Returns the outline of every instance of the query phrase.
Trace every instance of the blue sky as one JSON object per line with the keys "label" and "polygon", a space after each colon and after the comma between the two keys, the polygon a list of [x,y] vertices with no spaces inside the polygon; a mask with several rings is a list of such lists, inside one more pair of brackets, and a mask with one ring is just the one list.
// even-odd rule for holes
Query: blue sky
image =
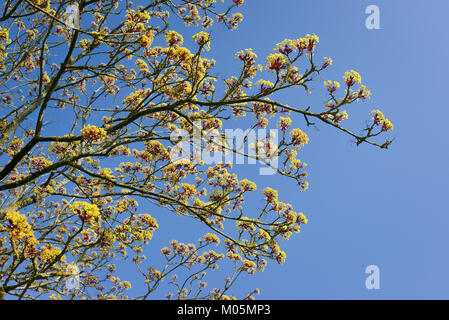
{"label": "blue sky", "polygon": [[[418,1],[354,0],[285,0],[281,1],[247,0],[241,10],[246,18],[237,31],[231,32],[215,27],[212,51],[217,62],[217,70],[225,75],[236,66],[234,54],[243,48],[252,48],[262,59],[283,39],[301,37],[308,33],[315,33],[321,38],[317,57],[331,56],[334,60],[332,68],[323,74],[323,80],[340,80],[346,70],[353,69],[361,74],[363,82],[373,93],[372,100],[352,105],[348,110],[357,119],[347,124],[360,129],[364,124],[358,114],[368,115],[371,110],[379,107],[394,124],[394,142],[388,151],[365,145],[356,147],[348,136],[321,125],[305,129],[311,142],[303,148],[299,158],[308,163],[310,189],[302,193],[289,181],[276,177],[247,176],[257,182],[260,190],[269,185],[279,190],[280,200],[291,203],[309,217],[309,224],[303,228],[300,235],[282,244],[287,254],[287,262],[282,266],[272,265],[263,273],[241,279],[236,288],[237,292],[256,287],[261,289],[260,299],[449,299],[449,250],[448,159],[446,121],[449,115],[445,94],[449,37],[448,2],[443,0]],[[161,232],[153,239],[162,241],[189,236],[196,225],[166,217],[160,218]],[[372,3],[380,8],[381,30],[365,29],[365,8]],[[366,290],[365,285],[365,267],[372,264],[380,267],[380,290]],[[322,105],[325,98],[321,80],[317,80],[312,88],[315,106]],[[302,105],[303,93],[290,91],[279,99],[291,105]],[[162,231],[164,219],[173,224],[170,230]],[[304,128],[299,118],[296,123]]]}
{"label": "blue sky", "polygon": [[[261,54],[270,51],[274,44],[285,38],[293,38],[315,32],[320,38],[319,55],[333,57],[334,63],[328,79],[339,80],[346,69],[354,69],[362,75],[363,82],[374,92],[371,101],[353,105],[349,110],[361,109],[366,112],[378,106],[394,123],[395,140],[388,152],[368,146],[355,147],[347,136],[320,125],[317,130],[310,128],[306,129],[311,141],[303,150],[302,159],[308,163],[310,190],[300,194],[290,185],[275,177],[269,181],[279,189],[283,200],[292,203],[309,217],[309,223],[298,237],[284,244],[288,256],[286,264],[280,267],[275,266],[254,278],[262,292],[259,298],[280,299],[449,299],[449,251],[448,160],[446,121],[449,112],[445,96],[446,76],[446,61],[449,51],[447,14],[449,7],[448,1],[364,1],[356,0],[334,1],[327,0],[303,1],[246,1],[244,8],[245,20],[236,33],[224,34],[220,40],[220,51],[225,56],[243,47],[250,47]],[[370,3],[380,7],[381,30],[369,30],[365,28],[365,9]],[[364,268],[372,263],[380,267],[380,290],[366,290]],[[290,92],[284,99],[292,105],[301,98]],[[322,84],[318,81],[317,90]]]}

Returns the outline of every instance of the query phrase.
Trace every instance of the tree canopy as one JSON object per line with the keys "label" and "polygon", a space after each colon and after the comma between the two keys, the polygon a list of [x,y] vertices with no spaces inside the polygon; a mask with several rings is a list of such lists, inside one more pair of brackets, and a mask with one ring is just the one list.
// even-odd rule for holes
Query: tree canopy
{"label": "tree canopy", "polygon": [[[330,80],[323,83],[329,98],[324,106],[289,106],[278,99],[287,88],[310,95],[309,83],[319,80],[332,65],[332,59],[315,57],[319,36],[309,34],[277,43],[272,54],[260,59],[250,48],[237,52],[234,59],[240,70],[237,74],[217,75],[216,61],[205,57],[213,54],[214,39],[208,30],[222,26],[233,31],[243,19],[244,0],[159,0],[135,2],[108,0],[4,0],[0,16],[0,296],[20,298],[115,299],[125,298],[132,284],[116,275],[123,259],[131,259],[146,289],[134,298],[147,299],[158,289],[166,290],[169,298],[233,299],[232,288],[240,274],[262,272],[270,260],[281,264],[287,259],[279,241],[299,232],[307,217],[290,204],[281,201],[277,191],[271,188],[259,190],[249,177],[238,177],[231,161],[206,161],[201,154],[231,156],[261,161],[275,173],[296,182],[299,191],[307,190],[305,163],[297,158],[301,148],[310,141],[305,130],[310,125],[327,125],[351,137],[357,145],[364,143],[386,149],[392,141],[379,137],[394,128],[380,110],[373,110],[359,133],[346,127],[349,105],[369,98],[371,93],[362,83],[360,74],[353,70],[345,72],[342,83]],[[210,230],[194,243],[183,243],[175,239],[159,250],[167,263],[159,266],[148,263],[143,251],[160,227],[153,212],[146,212],[143,203],[151,203],[164,211],[193,219]],[[226,262],[233,265],[233,273],[223,276],[223,285],[217,288],[207,288],[207,272]],[[198,29],[193,38],[195,46],[185,46],[179,23]],[[264,205],[256,210],[245,207],[245,196],[255,192],[263,199]],[[227,129],[235,118],[247,124],[238,136],[229,136]],[[254,137],[256,130],[276,127],[279,134]],[[252,289],[243,298],[251,300],[258,291]],[[76,286],[68,287],[67,280],[76,280]]]}

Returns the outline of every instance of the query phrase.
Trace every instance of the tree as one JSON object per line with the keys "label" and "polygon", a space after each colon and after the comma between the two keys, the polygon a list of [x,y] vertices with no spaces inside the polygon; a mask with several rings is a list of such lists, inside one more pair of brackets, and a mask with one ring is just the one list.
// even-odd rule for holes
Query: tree
{"label": "tree", "polygon": [[[391,141],[375,142],[379,135],[393,129],[391,122],[375,109],[360,135],[341,125],[349,115],[343,108],[350,104],[369,98],[371,93],[361,82],[360,74],[352,70],[343,75],[344,84],[329,80],[324,83],[329,97],[325,106],[308,107],[290,106],[273,98],[294,87],[310,93],[308,85],[333,64],[329,57],[316,63],[315,54],[319,39],[315,34],[280,42],[261,64],[252,49],[241,50],[235,57],[241,68],[238,74],[224,78],[214,75],[215,61],[204,57],[213,45],[209,30],[214,22],[233,30],[244,17],[234,11],[244,0],[175,0],[144,1],[139,5],[111,0],[24,0],[5,0],[0,19],[0,85],[1,91],[0,136],[0,296],[20,298],[124,298],[131,284],[116,277],[117,263],[126,258],[132,259],[145,284],[145,291],[138,298],[149,298],[164,282],[173,287],[168,297],[223,299],[234,298],[229,290],[241,274],[263,271],[269,260],[282,264],[287,257],[277,242],[299,232],[308,219],[289,204],[280,201],[276,190],[269,188],[260,191],[265,204],[258,212],[244,210],[245,195],[256,190],[255,182],[237,177],[230,162],[207,163],[200,154],[235,156],[261,161],[274,172],[297,182],[299,191],[307,189],[305,166],[297,157],[299,149],[309,142],[307,134],[292,125],[293,120],[307,126],[322,123],[350,135],[357,145],[364,143],[386,149]],[[160,250],[167,263],[161,266],[147,265],[143,251],[159,227],[156,218],[138,207],[138,203],[152,203],[161,209],[190,218],[211,229],[195,243],[185,244],[174,240]],[[206,289],[206,272],[225,262],[233,264],[233,271],[220,288]],[[247,128],[238,138],[250,148],[236,146],[223,127],[236,117],[244,120]],[[183,36],[171,27],[178,21],[201,30],[193,38],[196,47],[184,46]],[[254,138],[255,130],[266,128],[275,123],[280,131],[276,141],[272,134]],[[256,290],[241,298],[252,299]]]}

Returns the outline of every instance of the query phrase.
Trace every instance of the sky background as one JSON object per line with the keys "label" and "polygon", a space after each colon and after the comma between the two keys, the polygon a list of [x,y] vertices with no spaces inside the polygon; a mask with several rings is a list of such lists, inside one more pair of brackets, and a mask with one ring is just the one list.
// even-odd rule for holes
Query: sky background
{"label": "sky background", "polygon": [[[286,92],[279,100],[292,106],[302,106],[304,101],[311,101],[312,108],[322,106],[326,98],[322,85],[323,80],[340,80],[346,70],[354,69],[361,74],[363,83],[374,93],[370,101],[350,105],[347,111],[355,116],[355,121],[346,120],[350,128],[361,129],[371,110],[380,108],[394,124],[394,141],[389,150],[383,150],[367,145],[356,147],[349,136],[321,124],[307,129],[299,117],[295,123],[309,135],[310,143],[300,151],[299,158],[308,164],[310,189],[301,194],[294,183],[277,176],[257,176],[258,167],[239,169],[258,184],[258,192],[268,186],[279,190],[281,201],[292,203],[297,210],[305,213],[309,221],[300,234],[280,245],[287,254],[287,261],[282,267],[271,263],[264,273],[242,278],[233,292],[240,294],[258,286],[262,292],[257,299],[449,299],[449,207],[448,203],[449,159],[446,122],[449,116],[446,97],[449,48],[449,3],[445,0],[414,1],[396,0],[300,0],[247,0],[240,10],[245,16],[237,31],[229,32],[218,26],[214,27],[211,55],[217,60],[217,71],[227,75],[238,66],[233,54],[242,49],[251,48],[260,56],[259,64],[285,37],[295,39],[314,32],[321,38],[315,61],[329,55],[335,62],[311,88],[313,98],[306,98],[300,90]],[[182,218],[169,216],[162,212],[150,213],[157,218],[161,229],[155,235],[153,241],[159,244],[175,238],[181,241],[196,240],[198,225]],[[372,3],[380,8],[380,30],[368,30],[365,26],[365,8]],[[380,290],[365,289],[365,268],[372,263],[380,268]],[[151,252],[156,255],[161,246],[150,246],[147,256],[151,259]],[[249,210],[256,210],[262,202],[249,203]],[[192,35],[199,30],[191,28]]]}

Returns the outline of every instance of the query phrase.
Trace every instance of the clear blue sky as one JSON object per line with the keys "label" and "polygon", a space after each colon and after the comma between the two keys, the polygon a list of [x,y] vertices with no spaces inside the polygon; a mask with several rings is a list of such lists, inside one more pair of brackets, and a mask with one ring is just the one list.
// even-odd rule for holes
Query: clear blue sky
{"label": "clear blue sky", "polygon": [[[449,117],[449,111],[445,94],[447,90],[447,59],[449,55],[449,2],[442,0],[417,1],[388,0],[285,0],[281,1],[247,0],[241,10],[246,18],[237,31],[230,32],[218,27],[214,28],[213,52],[219,72],[225,74],[236,65],[234,53],[245,48],[253,48],[262,58],[270,53],[276,44],[286,38],[296,38],[315,32],[320,38],[318,57],[331,56],[334,60],[333,68],[323,75],[326,79],[339,80],[346,70],[353,69],[361,73],[364,84],[374,93],[372,99],[367,102],[352,105],[348,111],[360,109],[365,116],[374,108],[380,108],[394,124],[394,142],[389,150],[381,150],[368,145],[356,147],[347,136],[320,124],[317,128],[305,128],[311,140],[299,157],[308,164],[310,189],[301,194],[292,182],[276,177],[247,176],[257,182],[260,190],[269,185],[279,190],[280,200],[291,203],[310,219],[299,236],[282,244],[288,256],[284,266],[270,265],[266,272],[242,279],[236,289],[237,294],[255,286],[261,288],[261,299],[449,299],[449,207],[448,203],[449,157],[446,122]],[[161,229],[154,237],[155,242],[177,239],[187,241],[198,226],[176,217],[170,218],[161,213],[157,216]],[[365,9],[370,3],[380,7],[381,30],[366,30],[365,25]],[[366,290],[364,269],[372,263],[380,267],[380,290]],[[279,99],[291,105],[300,104],[305,95],[292,91]],[[317,94],[314,103],[322,104],[324,100],[322,81],[318,80],[311,90]],[[148,258],[159,250],[160,245],[148,249]],[[362,120],[351,123],[357,128],[364,126]],[[298,118],[298,126],[305,126]],[[169,229],[164,223],[173,223]],[[250,208],[259,206],[256,201]]]}

